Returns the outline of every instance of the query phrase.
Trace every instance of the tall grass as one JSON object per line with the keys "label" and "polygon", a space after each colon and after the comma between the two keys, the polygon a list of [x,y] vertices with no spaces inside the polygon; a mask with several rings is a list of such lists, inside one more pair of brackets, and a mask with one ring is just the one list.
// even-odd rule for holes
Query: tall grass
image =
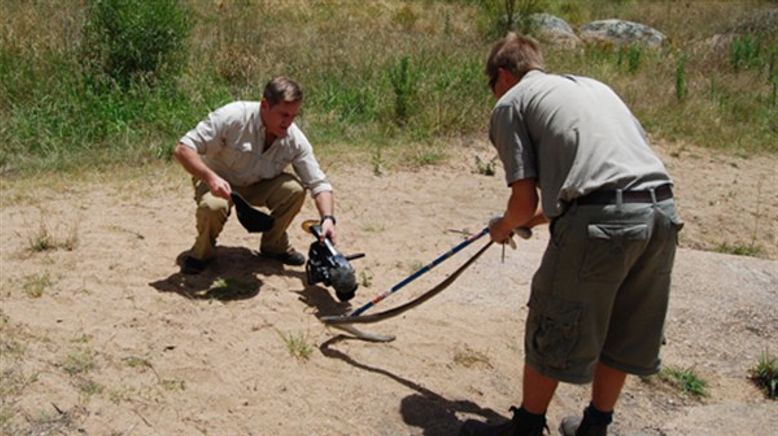
{"label": "tall grass", "polygon": [[[140,25],[108,19],[127,17],[113,10],[95,15],[100,6],[132,4],[115,0],[74,0],[67,2],[33,2],[10,0],[0,2],[0,174],[12,171],[56,170],[112,163],[135,165],[168,157],[176,140],[214,108],[235,99],[259,99],[265,81],[281,73],[295,78],[305,87],[306,101],[300,123],[321,154],[344,149],[370,158],[376,149],[382,150],[381,159],[409,154],[433,144],[417,162],[438,162],[429,155],[453,136],[484,135],[493,101],[481,69],[492,40],[509,27],[535,31],[523,21],[531,12],[547,11],[568,20],[574,27],[596,19],[617,17],[652,25],[668,35],[669,43],[660,50],[590,46],[575,50],[544,46],[549,71],[589,75],[609,83],[620,93],[653,135],[709,146],[755,152],[778,152],[778,75],[776,71],[776,27],[749,20],[771,4],[766,0],[668,2],[597,0],[585,2],[570,0],[464,0],[413,2],[309,2],[301,0],[228,0],[217,2],[198,0],[139,2],[135,9],[160,7]],[[735,35],[726,49],[707,41],[716,34]],[[96,30],[112,26],[126,29],[118,36]],[[151,47],[161,50],[151,57],[134,56],[152,52]],[[412,152],[396,153],[393,149],[405,147]]]}

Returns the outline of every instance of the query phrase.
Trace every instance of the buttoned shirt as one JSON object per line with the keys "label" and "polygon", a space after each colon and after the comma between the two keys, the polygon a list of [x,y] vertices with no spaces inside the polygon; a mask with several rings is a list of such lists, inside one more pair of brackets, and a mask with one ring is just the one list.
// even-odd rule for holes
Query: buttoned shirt
{"label": "buttoned shirt", "polygon": [[191,148],[201,155],[205,164],[232,185],[240,187],[247,186],[264,179],[271,179],[280,175],[287,166],[291,165],[303,184],[314,196],[321,192],[333,190],[315,157],[310,142],[295,123],[290,124],[285,137],[278,138],[270,145],[265,144],[265,128],[261,120],[259,102],[237,101],[226,105],[212,112],[193,129],[188,132],[180,139],[180,143]]}

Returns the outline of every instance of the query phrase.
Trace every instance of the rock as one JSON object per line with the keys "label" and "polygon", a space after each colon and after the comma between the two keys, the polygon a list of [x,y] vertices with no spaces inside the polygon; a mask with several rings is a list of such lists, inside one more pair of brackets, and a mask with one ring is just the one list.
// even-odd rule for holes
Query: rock
{"label": "rock", "polygon": [[546,13],[531,14],[530,18],[537,31],[539,36],[555,44],[570,48],[575,48],[581,44],[581,40],[575,33],[569,24],[564,20],[556,16]]}
{"label": "rock", "polygon": [[580,38],[585,42],[606,42],[616,45],[626,45],[636,43],[642,44],[651,48],[657,48],[661,46],[666,39],[665,35],[655,29],[639,23],[616,19],[603,20],[595,21],[585,25],[580,30]]}

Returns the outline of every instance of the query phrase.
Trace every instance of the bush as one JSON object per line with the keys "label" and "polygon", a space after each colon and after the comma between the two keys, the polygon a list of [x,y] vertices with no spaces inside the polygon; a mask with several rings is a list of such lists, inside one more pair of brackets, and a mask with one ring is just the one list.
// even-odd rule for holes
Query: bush
{"label": "bush", "polygon": [[190,27],[189,11],[177,0],[93,0],[88,9],[83,38],[83,52],[85,63],[93,72],[106,75],[123,86],[139,80],[152,82],[167,73],[176,71],[185,57],[185,40],[188,35]]}

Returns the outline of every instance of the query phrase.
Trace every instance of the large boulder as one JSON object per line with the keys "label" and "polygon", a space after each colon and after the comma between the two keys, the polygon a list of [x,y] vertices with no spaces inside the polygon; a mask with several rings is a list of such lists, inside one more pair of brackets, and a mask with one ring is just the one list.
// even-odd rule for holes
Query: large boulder
{"label": "large boulder", "polygon": [[545,13],[537,13],[530,16],[531,21],[536,30],[538,36],[555,44],[570,48],[574,48],[580,45],[581,41],[572,28],[565,20],[551,14]]}
{"label": "large boulder", "polygon": [[592,22],[583,26],[580,30],[579,34],[581,39],[585,42],[604,42],[619,46],[624,45],[636,44],[641,44],[647,47],[656,48],[660,47],[666,39],[665,35],[655,29],[643,24],[617,19],[606,19]]}

